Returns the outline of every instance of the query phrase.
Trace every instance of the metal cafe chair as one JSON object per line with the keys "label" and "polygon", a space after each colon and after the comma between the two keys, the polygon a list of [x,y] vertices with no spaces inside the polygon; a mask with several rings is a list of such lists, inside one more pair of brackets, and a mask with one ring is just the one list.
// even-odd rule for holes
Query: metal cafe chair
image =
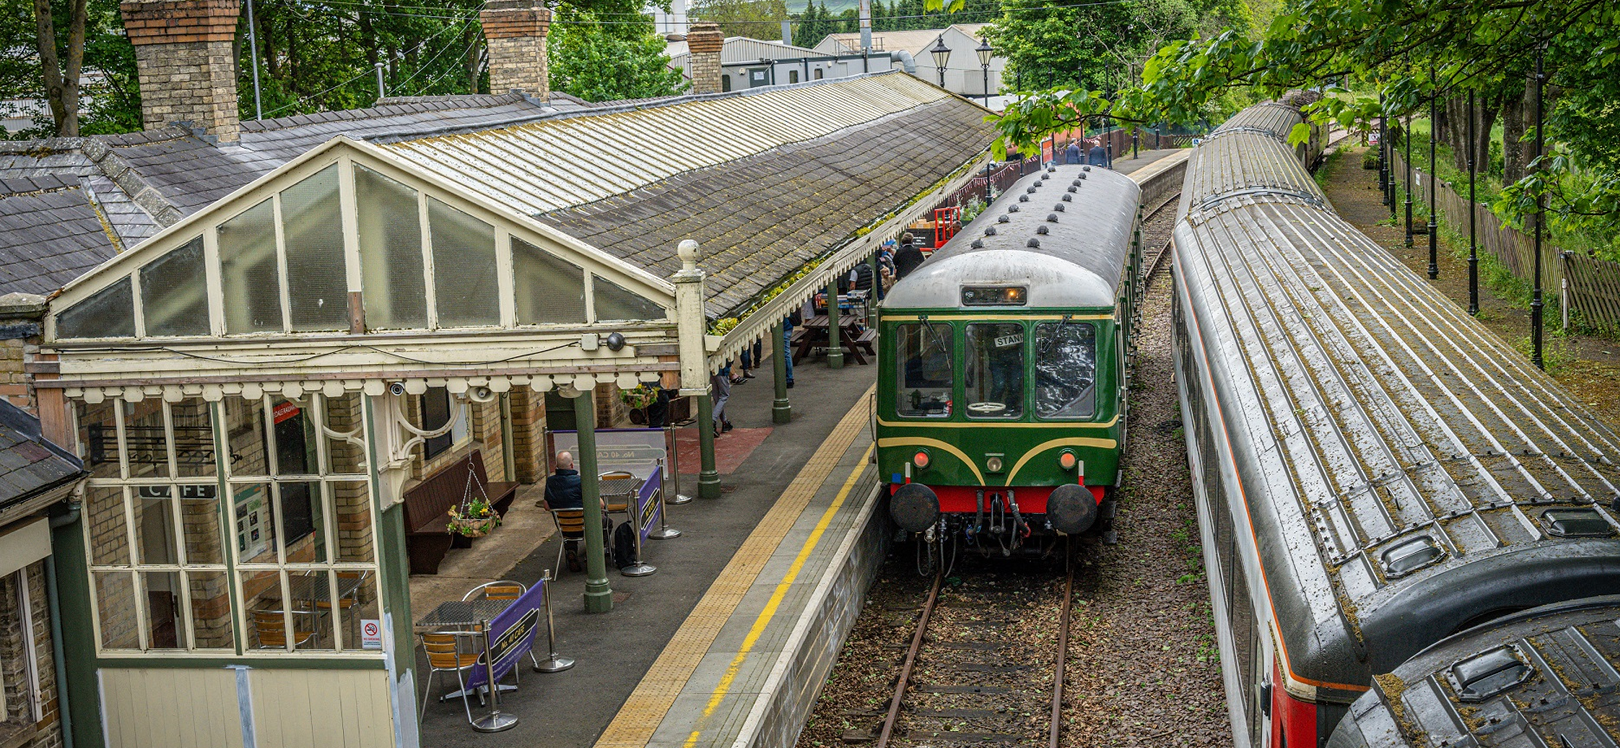
{"label": "metal cafe chair", "polygon": [[[464,602],[479,598],[487,600],[508,601],[514,601],[528,592],[528,587],[520,582],[504,580],[481,584],[468,591],[462,599]],[[531,648],[529,654],[532,662],[538,670],[539,664]],[[518,669],[514,668],[512,672],[517,682],[521,682]]]}
{"label": "metal cafe chair", "polygon": [[[261,649],[286,649],[288,642],[284,621],[285,610],[254,610],[252,623]],[[316,639],[316,631],[299,628],[297,616],[313,614],[309,611],[290,611],[294,617],[293,649]]]}
{"label": "metal cafe chair", "polygon": [[441,672],[454,672],[457,678],[458,686],[469,723],[473,723],[466,685],[466,673],[480,664],[482,658],[480,652],[464,652],[460,644],[461,640],[472,638],[466,633],[424,633],[420,636],[430,669],[426,682],[421,710],[424,714],[431,696],[433,679]]}
{"label": "metal cafe chair", "polygon": [[[548,509],[563,541],[559,545],[559,549],[557,559],[554,565],[556,575],[560,577],[564,567],[562,567],[567,541],[576,541],[582,554],[584,550],[584,510],[580,508],[572,509]],[[604,537],[604,548],[608,547],[608,538]]]}
{"label": "metal cafe chair", "polygon": [[599,495],[604,503],[604,509],[609,512],[629,512],[631,504],[639,487],[639,482],[635,475],[627,471],[610,471],[598,474]]}

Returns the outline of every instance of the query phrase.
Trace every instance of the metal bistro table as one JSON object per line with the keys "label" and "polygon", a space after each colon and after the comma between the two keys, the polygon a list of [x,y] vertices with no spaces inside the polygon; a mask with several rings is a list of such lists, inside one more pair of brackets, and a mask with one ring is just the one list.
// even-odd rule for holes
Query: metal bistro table
{"label": "metal bistro table", "polygon": [[[483,625],[506,609],[513,602],[509,600],[476,599],[468,601],[453,600],[442,603],[432,611],[415,623],[416,631],[450,631],[458,633],[482,633]],[[470,694],[466,689],[441,696],[440,702]],[[484,648],[482,656],[487,662],[488,655],[488,637],[480,637]],[[499,691],[516,691],[518,686],[501,684]]]}
{"label": "metal bistro table", "polygon": [[[351,573],[339,572],[338,595],[334,598],[330,593],[329,578],[324,571],[289,576],[289,597],[295,603],[302,604],[301,610],[309,611],[316,642],[320,642],[320,629],[317,618],[324,612],[330,615],[335,610],[344,606],[344,602],[358,603],[355,596],[368,577],[368,572]],[[323,603],[329,607],[323,611],[321,607]]]}

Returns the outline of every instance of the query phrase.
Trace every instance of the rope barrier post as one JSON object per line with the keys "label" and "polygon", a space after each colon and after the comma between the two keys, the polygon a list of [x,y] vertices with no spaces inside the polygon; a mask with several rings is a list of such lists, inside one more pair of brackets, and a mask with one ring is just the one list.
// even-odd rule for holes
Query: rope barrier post
{"label": "rope barrier post", "polygon": [[518,719],[515,715],[503,714],[500,710],[499,684],[496,680],[489,636],[490,621],[486,619],[480,623],[480,635],[483,645],[483,657],[490,697],[491,712],[473,722],[474,730],[481,733],[499,732],[511,729],[518,725]]}
{"label": "rope barrier post", "polygon": [[670,479],[674,486],[675,497],[667,503],[673,505],[681,505],[692,501],[693,497],[679,493],[680,472],[679,463],[678,443],[673,426],[665,425],[666,437],[666,451],[669,456],[671,466],[670,471]]}
{"label": "rope barrier post", "polygon": [[546,569],[542,578],[543,591],[542,598],[547,623],[548,657],[542,662],[536,664],[532,667],[536,672],[547,673],[553,673],[565,671],[572,668],[575,664],[574,659],[559,657],[556,650],[555,631],[550,595],[550,583],[553,579],[552,570]]}
{"label": "rope barrier post", "polygon": [[644,563],[642,539],[644,528],[645,505],[641,500],[642,489],[638,488],[635,493],[633,500],[627,502],[627,506],[632,507],[632,515],[630,520],[633,531],[634,549],[634,556],[633,561],[630,565],[620,569],[621,575],[629,577],[638,577],[649,576],[657,571],[657,567]]}
{"label": "rope barrier post", "polygon": [[[649,533],[649,537],[655,539],[670,539],[678,537],[682,534],[679,530],[667,527],[667,504],[665,500],[666,492],[661,478],[661,483],[658,494],[660,521],[660,529]],[[663,465],[660,461],[660,472],[663,473]]]}

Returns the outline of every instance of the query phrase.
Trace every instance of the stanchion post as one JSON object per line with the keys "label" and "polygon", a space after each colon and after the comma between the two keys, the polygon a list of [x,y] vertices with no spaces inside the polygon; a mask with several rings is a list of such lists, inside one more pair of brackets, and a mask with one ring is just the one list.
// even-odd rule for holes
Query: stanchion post
{"label": "stanchion post", "polygon": [[[649,537],[656,539],[671,539],[681,536],[681,531],[667,527],[667,503],[665,499],[667,493],[663,485],[661,485],[658,494],[660,521],[660,528],[656,531],[649,533]],[[659,471],[664,472],[661,462]]]}
{"label": "stanchion post", "polygon": [[642,524],[645,511],[644,505],[640,500],[640,491],[638,490],[633,501],[626,503],[634,509],[630,522],[633,531],[635,556],[632,564],[619,570],[621,575],[629,577],[641,577],[651,575],[657,571],[656,567],[645,563],[643,559],[643,546],[642,534],[644,529]]}
{"label": "stanchion post", "polygon": [[546,660],[532,666],[535,671],[543,673],[553,673],[565,671],[572,668],[575,664],[574,659],[559,657],[556,650],[554,621],[552,611],[550,596],[550,584],[552,580],[552,570],[546,568],[542,581],[543,589],[542,599],[546,617],[548,646],[548,656]]}
{"label": "stanchion post", "polygon": [[490,693],[491,712],[473,722],[474,730],[481,733],[492,733],[508,730],[518,725],[518,719],[515,715],[503,714],[500,709],[499,685],[495,677],[494,665],[489,638],[490,621],[484,619],[481,623],[481,639],[483,643],[484,661],[487,679],[487,687]]}
{"label": "stanchion post", "polygon": [[678,440],[673,426],[665,425],[666,437],[666,451],[669,456],[671,468],[669,478],[674,487],[675,498],[666,503],[670,505],[682,505],[693,500],[691,496],[684,495],[679,492],[680,471],[678,449]]}

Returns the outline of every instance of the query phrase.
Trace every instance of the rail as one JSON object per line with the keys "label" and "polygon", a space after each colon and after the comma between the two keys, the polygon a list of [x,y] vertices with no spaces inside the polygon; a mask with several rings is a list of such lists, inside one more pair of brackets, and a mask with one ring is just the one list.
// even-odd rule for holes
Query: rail
{"label": "rail", "polygon": [[[909,690],[913,687],[912,678],[927,638],[928,627],[939,604],[944,572],[937,571],[927,597],[924,602],[908,649],[904,657],[885,716],[875,743],[875,748],[888,748],[892,740]],[[1060,611],[1050,715],[1051,721],[1047,732],[1049,748],[1059,748],[1062,739],[1064,684],[1070,627],[1076,562],[1072,553],[1065,553],[1065,579]],[[987,735],[979,736],[965,736],[1001,742],[1022,742],[1022,736]],[[946,668],[941,667],[932,669],[935,673]]]}

